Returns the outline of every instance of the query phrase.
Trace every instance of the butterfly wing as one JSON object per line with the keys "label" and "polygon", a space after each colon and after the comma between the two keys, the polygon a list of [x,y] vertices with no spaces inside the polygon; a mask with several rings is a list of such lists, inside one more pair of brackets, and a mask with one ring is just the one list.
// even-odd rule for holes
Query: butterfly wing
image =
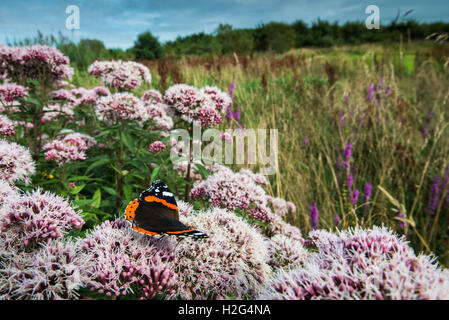
{"label": "butterfly wing", "polygon": [[206,234],[188,227],[179,221],[179,216],[177,204],[173,195],[165,184],[158,180],[147,190],[141,193],[138,199],[131,201],[125,212],[125,217],[132,224],[132,228],[137,231],[151,236],[164,234],[173,235],[180,237],[191,237],[196,240],[209,237]]}

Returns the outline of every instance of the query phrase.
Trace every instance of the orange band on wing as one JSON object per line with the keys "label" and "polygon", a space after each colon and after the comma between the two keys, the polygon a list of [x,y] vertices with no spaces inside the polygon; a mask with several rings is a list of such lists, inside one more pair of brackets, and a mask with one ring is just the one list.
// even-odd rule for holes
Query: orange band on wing
{"label": "orange band on wing", "polygon": [[138,227],[132,227],[132,229],[141,233],[146,234],[152,236],[159,235],[159,233],[148,231],[142,228]]}
{"label": "orange band on wing", "polygon": [[131,201],[126,208],[125,213],[125,218],[130,221],[134,220],[135,216],[135,212],[139,204],[137,199],[136,199],[132,201]]}
{"label": "orange band on wing", "polygon": [[188,229],[190,230],[175,231],[171,232],[165,232],[168,234],[178,234],[190,232],[195,230],[191,229]]}
{"label": "orange band on wing", "polygon": [[163,199],[158,198],[154,196],[146,196],[144,199],[145,201],[150,202],[158,202],[164,205],[169,208],[174,210],[178,210],[178,207],[176,205],[169,203]]}

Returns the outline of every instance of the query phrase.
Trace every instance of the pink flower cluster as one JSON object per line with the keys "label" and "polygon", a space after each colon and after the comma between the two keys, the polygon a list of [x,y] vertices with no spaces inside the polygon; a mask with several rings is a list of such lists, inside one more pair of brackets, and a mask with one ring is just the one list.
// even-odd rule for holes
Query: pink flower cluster
{"label": "pink flower cluster", "polygon": [[61,135],[52,141],[47,143],[43,147],[45,154],[45,159],[48,161],[52,160],[56,161],[58,165],[62,165],[71,161],[82,160],[86,159],[86,151],[96,145],[95,139],[87,135],[79,133],[70,133]]}
{"label": "pink flower cluster", "polygon": [[19,196],[19,192],[17,188],[14,186],[5,181],[0,179],[0,207],[4,204],[11,201],[15,201],[15,199]]}
{"label": "pink flower cluster", "polygon": [[123,61],[120,60],[116,61],[96,61],[88,67],[89,74],[99,77],[104,85],[121,90],[131,90],[137,88],[144,82],[151,83],[151,75],[149,69],[144,65],[131,61]]}
{"label": "pink flower cluster", "polygon": [[269,244],[269,259],[268,264],[274,268],[291,267],[299,265],[303,265],[311,253],[304,247],[304,239],[294,239],[285,235],[281,234],[276,234],[270,239]]}
{"label": "pink flower cluster", "polygon": [[195,241],[188,239],[175,243],[174,250],[175,257],[174,261],[177,278],[175,291],[170,298],[195,299],[225,299],[230,296],[240,299],[254,296],[258,291],[262,283],[267,279],[270,269],[266,263],[267,257],[266,243],[263,236],[244,220],[233,213],[224,209],[214,208],[207,210],[179,216],[182,222],[199,230],[207,230],[211,237],[202,241]]}
{"label": "pink flower cluster", "polygon": [[49,122],[55,119],[56,118],[65,118],[73,120],[75,119],[75,115],[73,111],[71,106],[67,105],[54,104],[50,104],[45,106],[44,105],[43,111],[44,113],[41,119],[41,123]]}
{"label": "pink flower cluster", "polygon": [[95,109],[95,113],[100,120],[110,124],[114,124],[118,123],[122,120],[137,120],[140,124],[149,119],[148,118],[148,113],[141,100],[129,93],[118,93],[102,97],[97,102]]}
{"label": "pink flower cluster", "polygon": [[[392,299],[449,299],[449,271],[440,269],[433,257],[421,254],[416,256],[405,240],[397,236],[390,230],[383,227],[375,227],[371,229],[358,228],[333,233],[322,230],[317,230],[310,233],[306,244],[315,247],[318,251],[313,251],[297,260],[301,263],[288,271],[282,270],[269,281],[259,298],[264,299]],[[301,252],[298,242],[295,251]]]}
{"label": "pink flower cluster", "polygon": [[210,98],[214,101],[217,111],[221,112],[222,113],[229,107],[230,107],[232,103],[232,99],[229,94],[222,91],[217,87],[206,86],[200,90],[210,96]]}
{"label": "pink flower cluster", "polygon": [[12,83],[7,83],[5,84],[0,85],[0,104],[1,104],[0,108],[4,108],[0,110],[1,111],[5,111],[4,107],[13,105],[16,101],[19,98],[23,98],[27,96],[28,95],[28,91],[25,87]]}
{"label": "pink flower cluster", "polygon": [[3,115],[0,115],[0,136],[10,136],[15,135],[16,131],[15,132],[16,123],[13,121],[12,121],[7,117]]}
{"label": "pink flower cluster", "polygon": [[[179,161],[173,164],[173,171],[179,176],[185,178],[186,178],[187,174],[188,166],[188,161],[186,160],[182,160],[184,161]],[[201,161],[193,160],[190,167],[190,177],[191,181],[198,181],[202,180],[202,177],[198,170],[196,166],[197,163],[201,165]]]}
{"label": "pink flower cluster", "polygon": [[69,241],[65,242],[59,241],[50,241],[33,252],[29,253],[21,252],[16,252],[14,256],[4,259],[4,266],[0,280],[0,300],[22,299],[45,300],[75,299],[79,297],[77,291],[80,288],[87,282],[86,263],[75,244]]}
{"label": "pink flower cluster", "polygon": [[110,93],[107,87],[99,86],[92,89],[86,89],[81,87],[72,89],[61,89],[50,92],[49,97],[57,101],[66,105],[71,108],[80,107],[91,105],[95,105],[100,97],[109,95]]}
{"label": "pink flower cluster", "polygon": [[[170,113],[169,107],[166,104],[158,102],[145,102],[145,107],[147,111],[148,117],[153,123],[150,127],[151,130],[162,130],[166,131],[170,130],[173,126],[173,118],[169,115]],[[150,101],[154,101],[151,98]]]}
{"label": "pink flower cluster", "polygon": [[157,153],[166,149],[166,148],[165,144],[160,141],[156,141],[149,145],[149,151],[152,153]]}
{"label": "pink flower cluster", "polygon": [[207,178],[206,180],[195,183],[190,195],[192,199],[208,198],[212,206],[226,208],[230,210],[241,209],[249,211],[251,217],[263,221],[271,221],[273,216],[270,209],[267,206],[267,195],[261,186],[256,183],[253,176],[246,173],[246,171],[235,173],[231,170],[224,167],[220,170]]}
{"label": "pink flower cluster", "polygon": [[275,197],[267,196],[267,200],[268,202],[273,208],[274,213],[282,217],[286,215],[285,214],[289,212],[294,213],[296,212],[296,207],[294,203],[290,202],[278,197]]}
{"label": "pink flower cluster", "polygon": [[21,180],[25,182],[29,182],[30,181],[29,177],[35,173],[35,164],[28,149],[18,144],[4,140],[0,139],[0,179],[4,180],[8,182],[12,183],[18,180]]}
{"label": "pink flower cluster", "polygon": [[184,120],[191,123],[194,122],[202,126],[202,128],[208,128],[216,125],[222,122],[222,117],[221,115],[226,107],[231,104],[231,98],[216,87],[206,87],[199,90],[195,87],[183,84],[176,84],[167,89],[164,96],[164,101],[175,110],[178,115]]}
{"label": "pink flower cluster", "polygon": [[146,91],[141,98],[142,101],[146,103],[154,104],[161,103],[163,102],[163,98],[160,92],[156,90],[152,89]]}
{"label": "pink flower cluster", "polygon": [[65,232],[73,228],[79,229],[83,226],[84,222],[79,213],[73,209],[65,198],[53,194],[47,191],[38,189],[30,193],[26,193],[13,201],[9,201],[0,208],[0,225],[2,233],[9,233],[14,234],[13,240],[10,246],[23,246],[27,247],[36,243],[44,243],[54,239],[61,238]]}
{"label": "pink flower cluster", "polygon": [[0,47],[0,61],[3,61],[0,65],[0,74],[18,83],[23,83],[28,79],[38,80],[52,83],[60,80],[71,79],[73,73],[73,69],[69,64],[69,59],[58,50],[52,47],[39,45],[19,47]]}
{"label": "pink flower cluster", "polygon": [[156,294],[172,294],[177,280],[172,263],[174,257],[169,250],[165,249],[166,243],[138,233],[132,230],[126,222],[118,220],[114,222],[106,221],[98,226],[83,239],[79,240],[78,245],[84,255],[83,259],[88,267],[86,271],[88,280],[85,285],[92,290],[108,296],[119,296],[131,293],[137,294],[142,299],[154,298]]}

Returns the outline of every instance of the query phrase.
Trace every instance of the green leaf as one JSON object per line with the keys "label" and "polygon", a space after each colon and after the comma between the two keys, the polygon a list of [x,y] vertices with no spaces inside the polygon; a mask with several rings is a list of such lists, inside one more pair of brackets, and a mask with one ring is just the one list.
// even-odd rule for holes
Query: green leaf
{"label": "green leaf", "polygon": [[86,173],[87,173],[95,168],[110,162],[110,159],[108,158],[101,158],[93,163],[87,168]]}
{"label": "green leaf", "polygon": [[123,172],[121,171],[112,164],[111,165],[112,169],[115,171],[119,174],[123,176]]}
{"label": "green leaf", "polygon": [[69,193],[73,194],[77,194],[84,188],[86,184],[82,184],[82,185],[77,186],[69,191],[71,192]]}
{"label": "green leaf", "polygon": [[161,169],[161,167],[160,166],[156,166],[158,167],[154,168],[151,174],[151,182],[154,182],[158,176]]}
{"label": "green leaf", "polygon": [[197,163],[195,164],[198,169],[198,170],[201,175],[203,179],[208,179],[206,178],[210,175],[209,171],[201,164]]}
{"label": "green leaf", "polygon": [[121,136],[123,141],[125,145],[131,152],[135,152],[135,147],[132,141],[132,140],[126,132],[121,132]]}
{"label": "green leaf", "polygon": [[74,176],[69,178],[69,181],[89,181],[98,180],[100,179],[94,178],[92,178],[88,176]]}
{"label": "green leaf", "polygon": [[93,203],[94,199],[85,199],[81,200],[75,200],[74,203],[76,206],[83,207],[89,205]]}
{"label": "green leaf", "polygon": [[92,203],[93,207],[98,209],[100,207],[101,203],[101,190],[99,187],[95,192],[92,199],[93,201]]}
{"label": "green leaf", "polygon": [[131,186],[127,185],[124,185],[123,187],[123,191],[126,199],[127,201],[131,201],[132,199],[132,190]]}
{"label": "green leaf", "polygon": [[119,197],[120,197],[117,191],[114,189],[110,187],[102,186],[103,189],[108,193],[114,196]]}
{"label": "green leaf", "polygon": [[36,105],[36,106],[40,105],[40,101],[34,98],[28,97],[24,98],[22,100],[27,103]]}

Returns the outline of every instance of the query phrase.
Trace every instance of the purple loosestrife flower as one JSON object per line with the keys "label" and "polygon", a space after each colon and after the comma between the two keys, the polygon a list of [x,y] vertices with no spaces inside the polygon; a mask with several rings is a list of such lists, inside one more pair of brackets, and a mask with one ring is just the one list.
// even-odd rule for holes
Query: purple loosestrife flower
{"label": "purple loosestrife flower", "polygon": [[309,143],[309,139],[308,136],[305,136],[303,140],[303,146],[306,147],[307,147],[308,143]]}
{"label": "purple loosestrife flower", "polygon": [[344,151],[344,157],[347,161],[348,160],[351,158],[352,149],[353,145],[351,144],[346,144]]}
{"label": "purple loosestrife flower", "polygon": [[341,111],[339,115],[339,123],[340,127],[344,127],[345,125],[345,112],[343,111]]}
{"label": "purple loosestrife flower", "polygon": [[226,117],[229,121],[230,120],[234,117],[234,113],[232,111],[231,107],[228,107],[226,110]]}
{"label": "purple loosestrife flower", "polygon": [[318,204],[314,203],[310,206],[310,214],[312,229],[315,230],[318,228],[318,222],[319,218],[318,217],[318,212],[317,205]]}
{"label": "purple loosestrife flower", "polygon": [[429,128],[431,123],[431,119],[433,118],[434,112],[433,110],[430,110],[428,113],[426,121],[423,126],[421,130],[422,137],[425,139],[427,137],[428,131]]}
{"label": "purple loosestrife flower", "polygon": [[236,82],[232,81],[229,88],[229,95],[231,98],[232,100],[234,91],[235,87],[235,83]]}
{"label": "purple loosestrife flower", "polygon": [[375,88],[373,83],[372,83],[369,88],[368,90],[367,99],[369,102],[372,101]]}
{"label": "purple loosestrife flower", "polygon": [[341,221],[341,220],[340,216],[336,213],[335,212],[334,219],[335,225],[339,225]]}
{"label": "purple loosestrife flower", "polygon": [[356,205],[358,201],[359,195],[359,190],[355,189],[355,190],[351,192],[351,201],[353,205]]}
{"label": "purple loosestrife flower", "polygon": [[[405,213],[401,211],[400,211],[397,216],[399,218],[404,219],[405,217]],[[403,230],[406,226],[406,223],[402,221],[401,222],[400,220],[399,225]]]}
{"label": "purple loosestrife flower", "polygon": [[234,119],[238,122],[240,121],[241,114],[241,110],[240,109],[236,111],[235,111],[234,115]]}
{"label": "purple loosestrife flower", "polygon": [[348,190],[352,190],[353,187],[354,177],[353,175],[349,173],[347,177],[347,186]]}
{"label": "purple loosestrife flower", "polygon": [[435,175],[432,186],[430,192],[428,204],[427,208],[425,210],[426,213],[430,215],[435,215],[441,195],[443,191],[444,185],[444,183],[440,177],[441,176]]}
{"label": "purple loosestrife flower", "polygon": [[377,92],[380,93],[383,87],[384,81],[383,77],[380,77],[379,82],[377,88]]}
{"label": "purple loosestrife flower", "polygon": [[363,195],[364,193],[364,201],[367,202],[370,200],[372,193],[372,184],[368,183],[367,182],[364,186]]}
{"label": "purple loosestrife flower", "polygon": [[352,151],[353,145],[348,143],[349,144],[346,144],[343,154],[344,156],[343,166],[347,168],[351,167],[350,166],[350,162]]}

